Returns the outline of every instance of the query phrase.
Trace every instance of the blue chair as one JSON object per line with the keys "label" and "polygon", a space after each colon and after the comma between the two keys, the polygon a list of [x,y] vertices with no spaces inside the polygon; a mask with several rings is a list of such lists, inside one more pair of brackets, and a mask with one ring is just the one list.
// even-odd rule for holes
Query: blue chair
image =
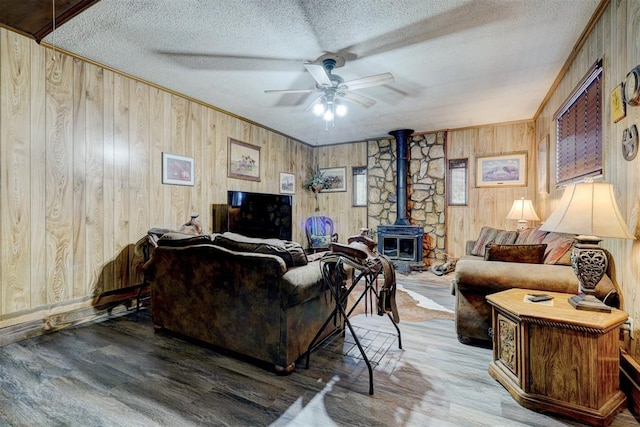
{"label": "blue chair", "polygon": [[307,219],[305,223],[305,230],[308,243],[308,251],[312,253],[329,250],[329,246],[331,242],[338,242],[338,234],[334,232],[334,225],[333,220],[325,216],[314,216]]}

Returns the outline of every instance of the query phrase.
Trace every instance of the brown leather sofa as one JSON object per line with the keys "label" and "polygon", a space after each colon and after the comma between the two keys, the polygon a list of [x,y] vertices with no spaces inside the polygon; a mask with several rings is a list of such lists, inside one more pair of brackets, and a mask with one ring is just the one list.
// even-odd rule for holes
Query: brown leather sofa
{"label": "brown leather sofa", "polygon": [[[274,365],[277,372],[288,373],[294,369],[296,360],[306,353],[310,343],[334,307],[330,292],[324,287],[318,261],[309,262],[300,244],[273,239],[253,239],[233,233],[195,236],[172,232],[162,236],[144,268],[151,285],[151,300],[152,320],[156,328],[166,330],[213,345],[232,352]],[[331,325],[326,330],[325,335],[336,329]]]}
{"label": "brown leather sofa", "polygon": [[[570,264],[570,247],[561,254],[556,253],[558,259],[552,264],[542,262],[538,263],[489,260],[486,252],[482,256],[472,254],[474,247],[477,249],[476,241],[468,241],[466,245],[466,254],[457,261],[450,289],[455,296],[455,327],[460,343],[491,346],[491,306],[486,300],[487,295],[513,288],[531,289],[535,293],[553,292],[578,293],[578,281]],[[621,305],[619,291],[608,275],[605,275],[596,288],[596,296],[608,305],[617,308]],[[502,249],[516,246],[517,231],[512,242],[502,242]],[[538,241],[552,241],[550,237],[544,236],[540,233]],[[547,247],[546,254],[553,248]],[[573,237],[564,235],[567,240]]]}

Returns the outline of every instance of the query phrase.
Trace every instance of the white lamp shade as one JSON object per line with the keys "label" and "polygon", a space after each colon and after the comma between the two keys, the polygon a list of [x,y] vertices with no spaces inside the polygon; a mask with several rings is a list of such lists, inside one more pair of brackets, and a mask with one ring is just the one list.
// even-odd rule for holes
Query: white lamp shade
{"label": "white lamp shade", "polygon": [[539,221],[540,219],[536,213],[531,200],[526,200],[522,198],[514,201],[510,211],[507,215],[506,219],[510,220],[514,220]]}
{"label": "white lamp shade", "polygon": [[567,186],[557,207],[539,229],[546,231],[551,231],[569,233],[581,235],[617,238],[635,239],[634,235],[630,233],[617,205],[612,185],[607,183],[584,182]]}

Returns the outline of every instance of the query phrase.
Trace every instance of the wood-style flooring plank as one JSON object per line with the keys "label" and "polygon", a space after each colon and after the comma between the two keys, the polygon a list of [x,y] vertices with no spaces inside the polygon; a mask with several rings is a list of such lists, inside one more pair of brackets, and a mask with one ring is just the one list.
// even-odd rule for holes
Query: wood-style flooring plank
{"label": "wood-style flooring plank", "polygon": [[[358,315],[352,320],[374,366],[374,396],[368,396],[368,371],[348,332],[343,340],[339,335],[312,352],[309,370],[304,368],[304,360],[298,361],[295,372],[287,376],[276,376],[269,366],[228,354],[224,351],[168,334],[154,332],[148,309],[96,323],[81,325],[47,335],[0,347],[0,425],[15,426],[204,426],[455,426],[582,426],[574,421],[534,412],[519,406],[503,387],[489,376],[487,369],[492,357],[491,349],[463,345],[457,341],[452,320],[440,319],[418,322],[400,321],[404,349],[399,349],[395,330],[387,317]],[[454,303],[447,279],[426,272],[397,277],[404,288],[420,294],[453,311]],[[613,427],[640,426],[626,409],[614,419]]]}

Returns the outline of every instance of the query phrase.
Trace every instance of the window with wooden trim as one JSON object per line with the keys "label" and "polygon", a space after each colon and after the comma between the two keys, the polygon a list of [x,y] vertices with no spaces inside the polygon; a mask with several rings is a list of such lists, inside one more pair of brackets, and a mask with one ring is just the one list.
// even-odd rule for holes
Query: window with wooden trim
{"label": "window with wooden trim", "polygon": [[556,185],[562,185],[581,180],[587,177],[601,175],[603,170],[602,145],[602,61],[600,58],[592,67],[565,103],[555,115],[556,127]]}
{"label": "window with wooden trim", "polygon": [[367,206],[367,166],[362,166],[360,167],[352,167],[353,189],[353,206]]}
{"label": "window with wooden trim", "polygon": [[468,161],[467,157],[462,159],[450,159],[448,162],[448,204],[451,206],[463,206],[467,205],[467,177]]}

